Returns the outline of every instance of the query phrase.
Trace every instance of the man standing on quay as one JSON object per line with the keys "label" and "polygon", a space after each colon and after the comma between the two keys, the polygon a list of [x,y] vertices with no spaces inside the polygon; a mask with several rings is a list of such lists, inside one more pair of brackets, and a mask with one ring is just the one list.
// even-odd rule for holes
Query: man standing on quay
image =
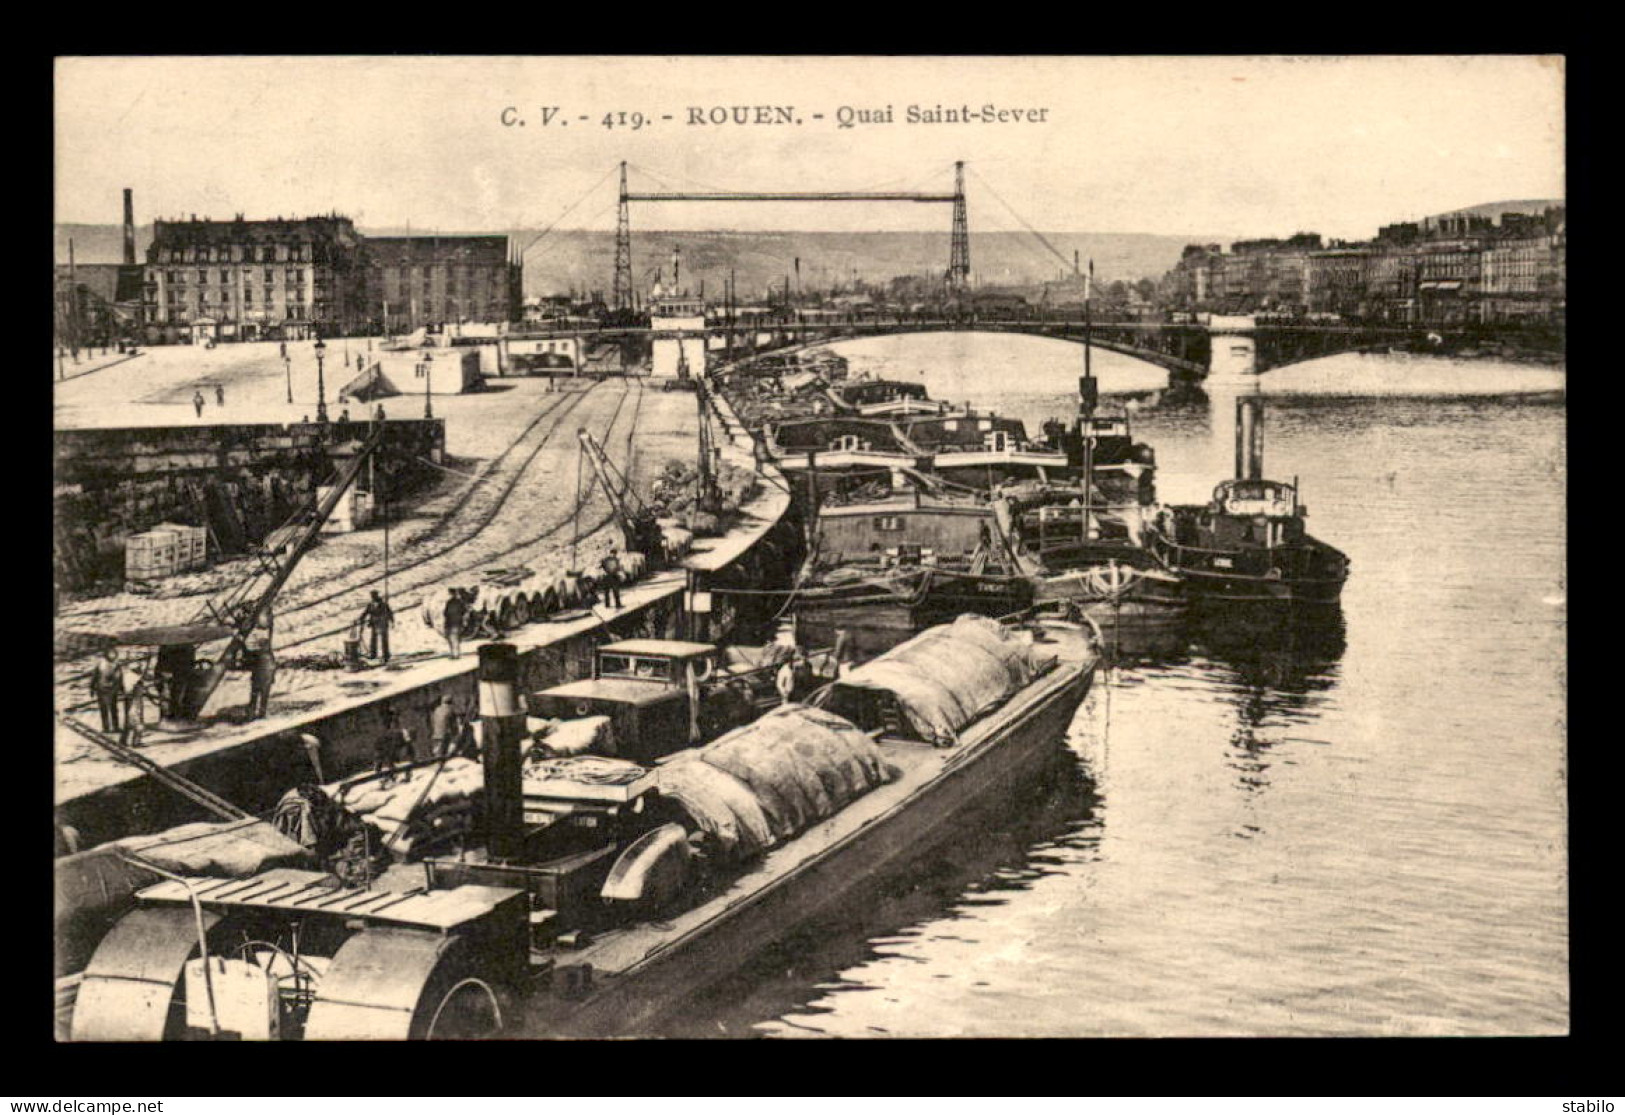
{"label": "man standing on quay", "polygon": [[109,645],[104,651],[93,670],[91,678],[91,689],[97,700],[103,732],[112,733],[118,732],[120,727],[119,705],[123,692],[123,668],[115,649]]}
{"label": "man standing on quay", "polygon": [[383,599],[377,590],[373,590],[370,600],[362,614],[362,620],[371,632],[369,656],[387,663],[390,659],[389,630],[393,617],[392,609]]}

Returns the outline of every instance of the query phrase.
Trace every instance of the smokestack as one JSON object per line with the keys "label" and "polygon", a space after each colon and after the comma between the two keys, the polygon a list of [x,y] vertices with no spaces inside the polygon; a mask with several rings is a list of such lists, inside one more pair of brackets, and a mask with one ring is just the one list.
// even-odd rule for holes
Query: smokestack
{"label": "smokestack", "polygon": [[123,188],[123,261],[126,266],[133,266],[137,263],[135,237],[135,228],[133,212],[133,191],[129,188]]}
{"label": "smokestack", "polygon": [[1263,433],[1262,395],[1241,395],[1237,400],[1236,457],[1236,475],[1238,479],[1255,480],[1262,479]]}
{"label": "smokestack", "polygon": [[1079,406],[1079,412],[1083,417],[1088,418],[1093,416],[1098,406],[1098,381],[1090,373],[1079,377],[1078,384]]}
{"label": "smokestack", "polygon": [[518,656],[516,647],[507,643],[489,643],[479,648],[478,686],[484,774],[484,790],[488,854],[493,861],[514,860],[522,851],[523,802],[521,745],[526,729],[526,715],[518,700]]}

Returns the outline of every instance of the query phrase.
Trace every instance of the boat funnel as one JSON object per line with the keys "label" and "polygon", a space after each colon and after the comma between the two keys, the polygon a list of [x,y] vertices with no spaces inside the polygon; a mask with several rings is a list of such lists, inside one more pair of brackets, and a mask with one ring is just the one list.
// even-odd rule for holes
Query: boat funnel
{"label": "boat funnel", "polygon": [[1086,374],[1079,377],[1079,415],[1085,418],[1091,418],[1097,408],[1099,399],[1098,382],[1092,374]]}
{"label": "boat funnel", "polygon": [[488,852],[493,861],[512,860],[522,851],[523,800],[521,747],[526,728],[526,717],[518,698],[518,649],[509,643],[489,643],[479,648],[478,685]]}
{"label": "boat funnel", "polygon": [[1237,397],[1236,452],[1235,472],[1238,479],[1258,480],[1263,478],[1263,397],[1257,393]]}

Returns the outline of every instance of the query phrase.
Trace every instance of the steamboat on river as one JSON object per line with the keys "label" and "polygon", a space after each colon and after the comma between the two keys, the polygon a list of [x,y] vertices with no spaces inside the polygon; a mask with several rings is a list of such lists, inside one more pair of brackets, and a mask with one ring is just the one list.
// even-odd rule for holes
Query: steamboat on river
{"label": "steamboat on river", "polygon": [[1238,398],[1236,477],[1218,483],[1208,504],[1168,507],[1159,514],[1147,532],[1149,548],[1184,578],[1192,596],[1208,609],[1257,606],[1313,611],[1338,608],[1351,563],[1343,552],[1311,536],[1305,526],[1309,510],[1299,501],[1298,484],[1263,479],[1261,398],[1253,396]]}

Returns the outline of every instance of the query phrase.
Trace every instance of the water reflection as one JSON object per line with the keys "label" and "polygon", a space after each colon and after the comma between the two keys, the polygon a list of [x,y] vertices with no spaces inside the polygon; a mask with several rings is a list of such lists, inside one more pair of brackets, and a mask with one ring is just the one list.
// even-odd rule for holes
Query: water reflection
{"label": "water reflection", "polygon": [[1340,608],[1313,612],[1307,617],[1233,610],[1223,615],[1205,617],[1194,634],[1197,652],[1213,664],[1215,698],[1233,710],[1235,722],[1226,742],[1225,762],[1235,773],[1234,784],[1248,804],[1248,820],[1233,833],[1241,839],[1252,839],[1266,832],[1250,806],[1270,789],[1272,766],[1294,760],[1278,758],[1273,751],[1288,739],[1280,733],[1284,727],[1309,723],[1319,718],[1320,706],[1337,683],[1337,665],[1346,648],[1346,629]]}

